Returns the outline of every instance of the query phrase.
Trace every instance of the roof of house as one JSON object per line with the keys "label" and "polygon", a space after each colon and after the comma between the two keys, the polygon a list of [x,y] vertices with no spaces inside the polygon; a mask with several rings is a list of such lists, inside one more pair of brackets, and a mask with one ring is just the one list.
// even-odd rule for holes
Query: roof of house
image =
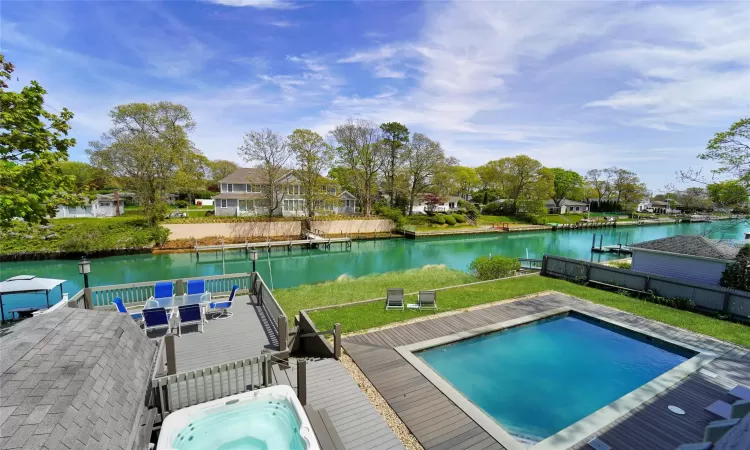
{"label": "roof of house", "polygon": [[264,199],[265,195],[262,193],[252,193],[236,192],[238,193],[233,192],[231,193],[225,192],[214,196],[214,200],[229,199],[239,199],[243,200],[248,199],[248,200],[259,199]]}
{"label": "roof of house", "polygon": [[733,260],[736,256],[739,250],[738,248],[700,236],[686,235],[679,235],[638,243],[631,246],[636,249],[640,249],[709,258],[729,260]]}
{"label": "roof of house", "polygon": [[[588,204],[587,203],[579,202],[571,200],[566,199],[562,199],[560,203],[560,206],[588,206]],[[549,199],[545,201],[545,207],[554,207],[556,206],[554,200],[550,199]]]}
{"label": "roof of house", "polygon": [[61,308],[14,324],[0,340],[0,442],[7,448],[86,449],[122,449],[143,448],[145,442],[141,430],[149,428],[140,426],[146,417],[144,406],[150,379],[154,369],[157,346],[145,336],[127,314],[69,308]]}

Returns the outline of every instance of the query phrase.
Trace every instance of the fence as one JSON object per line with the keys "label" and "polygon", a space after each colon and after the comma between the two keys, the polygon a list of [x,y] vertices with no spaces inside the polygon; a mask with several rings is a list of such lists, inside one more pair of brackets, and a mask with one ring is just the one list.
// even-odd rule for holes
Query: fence
{"label": "fence", "polygon": [[259,273],[255,272],[252,275],[252,292],[256,297],[259,305],[265,314],[278,337],[279,347],[278,351],[285,351],[287,348],[288,330],[287,332],[288,319],[286,315],[263,280]]}
{"label": "fence", "polygon": [[194,370],[152,379],[152,384],[156,406],[162,417],[179,409],[233,395],[273,385],[273,380],[271,374],[272,354],[264,354],[254,357],[235,361],[208,368]]}
{"label": "fence", "polygon": [[[120,297],[125,305],[146,302],[154,293],[154,286],[158,281],[143,282],[115,285],[91,287],[91,305],[96,308],[111,308],[111,304],[115,297]],[[248,290],[250,286],[250,273],[235,273],[237,274],[218,275],[179,279],[163,280],[174,283],[175,295],[185,294],[188,280],[204,279],[206,291],[216,295],[228,295],[235,284],[239,285],[239,290]]]}
{"label": "fence", "polygon": [[68,299],[68,307],[76,308],[80,308],[83,309],[84,307],[84,290],[82,289]]}
{"label": "fence", "polygon": [[739,291],[715,286],[690,282],[678,279],[655,275],[578,260],[558,256],[544,255],[541,273],[548,276],[571,279],[578,279],[593,283],[644,293],[652,293],[661,297],[675,299],[679,298],[690,299],[699,309],[722,312],[744,321],[750,321],[750,292]]}

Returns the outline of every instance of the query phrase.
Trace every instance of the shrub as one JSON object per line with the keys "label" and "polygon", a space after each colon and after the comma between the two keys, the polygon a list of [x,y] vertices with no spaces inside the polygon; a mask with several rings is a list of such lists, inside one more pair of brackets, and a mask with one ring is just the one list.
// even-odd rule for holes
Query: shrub
{"label": "shrub", "polygon": [[460,214],[453,214],[452,216],[457,223],[465,223],[467,218]]}
{"label": "shrub", "polygon": [[469,266],[471,273],[481,280],[490,280],[510,276],[521,268],[520,262],[516,259],[498,255],[489,257],[483,256],[476,258]]}
{"label": "shrub", "polygon": [[728,265],[722,275],[720,281],[720,285],[728,288],[746,291],[750,291],[750,275],[748,272],[747,268],[750,263],[750,245],[745,245],[739,250],[734,263]]}
{"label": "shrub", "polygon": [[393,208],[386,205],[378,204],[374,209],[376,214],[385,218],[392,220],[398,229],[402,228],[405,223],[405,217],[402,211],[396,208]]}
{"label": "shrub", "polygon": [[487,215],[506,215],[512,213],[511,209],[511,205],[499,202],[493,202],[486,205],[482,208],[482,214]]}
{"label": "shrub", "polygon": [[463,200],[458,200],[458,207],[465,211],[467,216],[471,218],[476,218],[480,213],[479,209],[473,203]]}
{"label": "shrub", "polygon": [[450,226],[456,225],[457,221],[456,220],[452,215],[445,215],[444,218],[445,223]]}
{"label": "shrub", "polygon": [[446,222],[445,216],[441,215],[436,215],[432,217],[432,223],[439,225],[443,225],[447,223]]}
{"label": "shrub", "polygon": [[547,218],[542,216],[534,215],[530,215],[526,216],[526,218],[531,224],[538,225],[546,225],[547,223]]}
{"label": "shrub", "polygon": [[616,267],[622,269],[631,269],[632,265],[631,262],[623,261],[616,261],[618,262],[614,262],[610,263],[611,266]]}
{"label": "shrub", "polygon": [[174,206],[177,208],[184,208],[188,207],[188,202],[185,200],[177,200],[174,202]]}

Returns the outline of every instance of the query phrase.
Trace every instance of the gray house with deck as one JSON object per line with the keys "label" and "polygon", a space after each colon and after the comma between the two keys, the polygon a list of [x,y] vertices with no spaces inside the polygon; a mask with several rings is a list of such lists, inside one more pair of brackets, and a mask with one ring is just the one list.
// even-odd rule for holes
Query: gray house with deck
{"label": "gray house with deck", "polygon": [[[220,193],[214,197],[214,211],[217,216],[249,216],[264,215],[268,213],[267,196],[269,184],[265,175],[260,169],[252,168],[241,168],[219,181]],[[293,171],[289,170],[280,180],[282,187],[278,193],[281,206],[274,211],[274,215],[289,216],[306,216],[305,202],[302,185],[295,176]],[[331,180],[326,179],[325,188],[325,199],[314,209],[322,213],[345,214],[354,214],[356,210],[356,197]]]}

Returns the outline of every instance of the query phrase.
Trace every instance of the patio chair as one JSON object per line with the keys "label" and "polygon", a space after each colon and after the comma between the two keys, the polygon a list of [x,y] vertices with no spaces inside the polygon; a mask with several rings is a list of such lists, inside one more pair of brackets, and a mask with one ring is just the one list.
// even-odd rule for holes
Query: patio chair
{"label": "patio chair", "polygon": [[395,289],[387,289],[386,307],[385,308],[386,310],[393,309],[404,309],[404,288],[397,288]]}
{"label": "patio chair", "polygon": [[750,400],[750,388],[742,385],[738,385],[732,389],[728,392],[731,396],[735,397],[741,400]]}
{"label": "patio chair", "polygon": [[418,305],[420,310],[433,310],[437,311],[438,307],[436,303],[436,291],[432,290],[428,291],[420,291],[418,295]]}
{"label": "patio chair", "polygon": [[154,298],[166,298],[174,296],[173,283],[166,281],[164,282],[159,282],[155,283],[154,290]]}
{"label": "patio chair", "polygon": [[203,316],[201,307],[197,303],[192,305],[183,305],[178,308],[178,336],[181,336],[181,325],[198,325],[199,332],[203,333]]}
{"label": "patio chair", "polygon": [[200,294],[205,293],[205,280],[202,279],[198,280],[187,280],[187,295],[196,294]]}
{"label": "patio chair", "polygon": [[155,308],[151,309],[144,309],[142,312],[145,326],[144,327],[144,331],[146,334],[150,331],[165,328],[170,329],[170,321],[171,317],[167,314],[165,308]]}
{"label": "patio chair", "polygon": [[118,312],[128,314],[137,322],[139,322],[143,320],[142,312],[132,312],[128,311],[120,297],[115,297],[112,303],[116,306]]}
{"label": "patio chair", "polygon": [[234,285],[230,294],[228,300],[221,302],[211,302],[209,306],[210,310],[221,310],[218,312],[214,312],[211,319],[228,318],[234,314],[229,310],[232,306],[235,295],[239,285]]}
{"label": "patio chair", "polygon": [[738,400],[731,404],[718,400],[704,409],[724,419],[730,419],[741,418],[750,413],[750,400]]}

